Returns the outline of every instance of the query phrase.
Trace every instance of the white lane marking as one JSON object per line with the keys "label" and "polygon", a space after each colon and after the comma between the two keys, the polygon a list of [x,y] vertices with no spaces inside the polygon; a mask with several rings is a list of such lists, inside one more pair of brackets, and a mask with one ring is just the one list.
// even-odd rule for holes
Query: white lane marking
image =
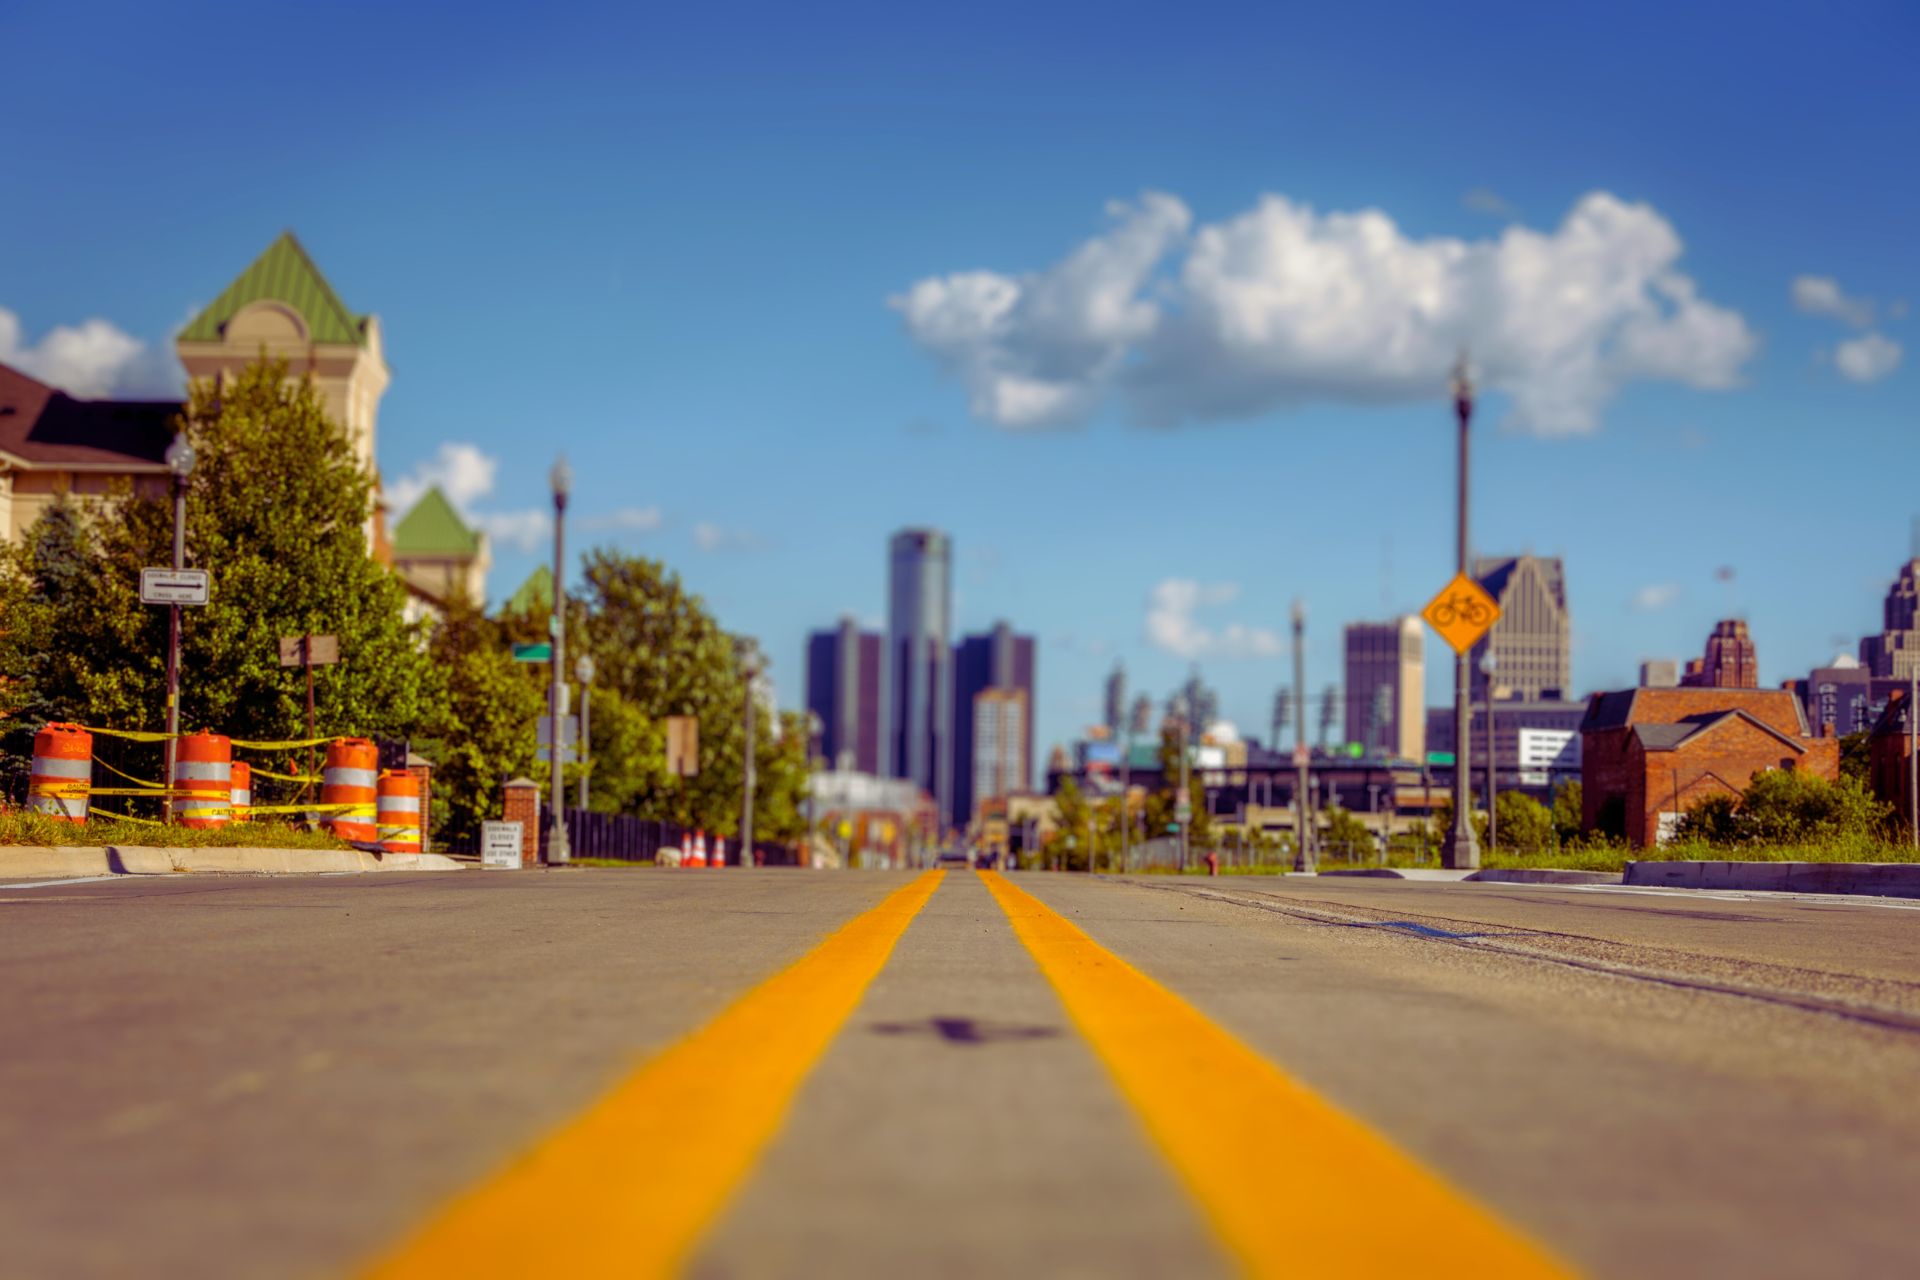
{"label": "white lane marking", "polygon": [[6,884],[0,884],[0,890],[29,889],[102,882],[126,879],[129,877],[119,874],[108,874],[104,875],[76,878],[49,880],[36,880]]}
{"label": "white lane marking", "polygon": [[1727,901],[1772,902],[1792,901],[1836,905],[1871,906],[1900,910],[1920,910],[1920,901],[1906,900],[1864,895],[1795,893],[1778,891],[1753,891],[1702,889],[1667,887],[1631,887],[1615,885],[1535,885],[1529,887],[1554,888],[1578,892],[1594,892],[1677,898],[1709,898]]}

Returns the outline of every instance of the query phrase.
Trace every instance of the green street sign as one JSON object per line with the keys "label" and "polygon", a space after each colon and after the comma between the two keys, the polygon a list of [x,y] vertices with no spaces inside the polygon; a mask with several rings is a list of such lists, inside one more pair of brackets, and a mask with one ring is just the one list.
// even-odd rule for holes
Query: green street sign
{"label": "green street sign", "polygon": [[552,658],[552,645],[548,641],[538,643],[516,643],[511,646],[513,660],[517,662],[550,662]]}
{"label": "green street sign", "polygon": [[1426,763],[1430,765],[1438,765],[1451,766],[1456,763],[1455,753],[1431,751],[1426,754]]}
{"label": "green street sign", "polygon": [[1166,831],[1171,834],[1177,834],[1180,830],[1180,824],[1176,822],[1167,824]]}

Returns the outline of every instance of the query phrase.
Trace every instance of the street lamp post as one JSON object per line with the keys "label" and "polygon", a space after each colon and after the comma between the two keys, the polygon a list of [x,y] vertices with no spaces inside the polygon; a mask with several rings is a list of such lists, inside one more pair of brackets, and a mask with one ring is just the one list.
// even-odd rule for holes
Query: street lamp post
{"label": "street lamp post", "polygon": [[[1452,869],[1478,869],[1481,855],[1471,820],[1470,715],[1470,672],[1468,650],[1456,654],[1454,808],[1452,827],[1442,846],[1443,866]],[[1464,352],[1455,368],[1451,383],[1458,425],[1458,450],[1456,556],[1458,573],[1468,573],[1469,481],[1469,436],[1474,390]]]}
{"label": "street lamp post", "polygon": [[1294,792],[1295,806],[1295,851],[1294,868],[1295,872],[1313,872],[1315,865],[1312,828],[1309,822],[1309,772],[1306,742],[1306,717],[1304,691],[1304,630],[1306,615],[1304,602],[1297,598],[1291,604],[1293,648],[1293,699],[1295,714],[1294,760],[1296,771]]}
{"label": "street lamp post", "polygon": [[1184,874],[1188,867],[1190,854],[1190,829],[1192,818],[1190,799],[1189,763],[1191,737],[1190,720],[1193,710],[1191,700],[1182,694],[1176,701],[1177,728],[1180,736],[1180,766],[1179,789],[1176,801],[1176,823],[1179,828],[1179,871]]}
{"label": "street lamp post", "polygon": [[807,790],[806,795],[806,832],[800,856],[802,867],[812,867],[812,841],[816,831],[815,802],[815,787],[818,762],[817,744],[824,727],[822,719],[817,712],[810,710],[806,713]]}
{"label": "street lamp post", "polygon": [[739,838],[739,864],[742,868],[753,866],[753,814],[755,783],[755,724],[754,683],[761,671],[757,651],[751,640],[738,641],[745,689],[743,713],[744,739],[743,791]]}
{"label": "street lamp post", "polygon": [[1486,688],[1485,701],[1487,722],[1486,727],[1486,802],[1489,820],[1488,852],[1497,847],[1496,777],[1497,743],[1495,731],[1495,693],[1493,677],[1496,669],[1495,657],[1490,648],[1481,658],[1480,668],[1485,678]]}
{"label": "street lamp post", "polygon": [[580,754],[581,772],[578,785],[578,807],[584,812],[589,808],[589,777],[591,769],[590,718],[591,685],[597,668],[591,655],[583,652],[576,660],[575,674],[581,686],[580,739]]}
{"label": "street lamp post", "polygon": [[[195,450],[183,432],[178,431],[163,455],[173,477],[173,533],[172,566],[175,571],[184,569],[185,535],[185,504],[188,481],[196,460]],[[181,605],[172,602],[169,606],[169,636],[167,662],[166,730],[167,734],[165,779],[167,787],[172,787],[179,729],[181,619]],[[167,816],[171,821],[173,806],[166,807]]]}
{"label": "street lamp post", "polygon": [[551,825],[548,844],[548,865],[564,865],[571,860],[565,812],[563,728],[567,703],[565,673],[564,517],[572,479],[570,468],[563,455],[556,459],[549,476],[554,504],[554,554],[552,596],[552,615],[550,620],[552,681],[550,693]]}

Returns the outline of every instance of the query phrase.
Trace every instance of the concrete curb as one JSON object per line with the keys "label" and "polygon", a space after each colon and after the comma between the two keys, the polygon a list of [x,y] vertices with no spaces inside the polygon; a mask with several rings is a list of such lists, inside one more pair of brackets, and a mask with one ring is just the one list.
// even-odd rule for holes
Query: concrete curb
{"label": "concrete curb", "polygon": [[1623,884],[1624,874],[1585,870],[1550,868],[1489,868],[1474,872],[1466,877],[1468,881],[1502,883],[1583,884]]}
{"label": "concrete curb", "polygon": [[1632,861],[1627,864],[1624,884],[1638,886],[1778,892],[1843,894],[1920,898],[1920,864],[1699,861]]}
{"label": "concrete curb", "polygon": [[1457,882],[1471,878],[1474,873],[1447,869],[1374,867],[1370,868],[1340,869],[1316,873],[1322,876],[1333,877],[1389,878],[1394,879],[1436,882]]}
{"label": "concrete curb", "polygon": [[459,871],[463,864],[439,854],[374,854],[353,849],[286,849],[237,847],[173,848],[131,846],[0,846],[0,876],[30,878],[79,877],[117,874],[156,875],[179,873],[271,874],[360,873],[398,871]]}

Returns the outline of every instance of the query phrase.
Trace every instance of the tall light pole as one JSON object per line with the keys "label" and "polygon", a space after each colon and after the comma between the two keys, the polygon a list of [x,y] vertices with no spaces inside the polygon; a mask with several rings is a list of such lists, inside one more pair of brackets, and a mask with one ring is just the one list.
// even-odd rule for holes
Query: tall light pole
{"label": "tall light pole", "polygon": [[[1478,869],[1481,855],[1471,819],[1470,714],[1470,681],[1469,651],[1464,650],[1456,654],[1454,809],[1452,827],[1442,845],[1443,866],[1453,869]],[[1455,367],[1451,384],[1458,424],[1458,448],[1456,558],[1459,575],[1468,573],[1469,481],[1469,429],[1473,406],[1474,389],[1464,351]]]}
{"label": "tall light pole", "polygon": [[807,738],[806,745],[807,760],[806,823],[806,832],[802,845],[800,865],[805,868],[812,868],[812,840],[815,834],[815,787],[818,762],[817,744],[824,727],[822,719],[817,712],[808,709],[805,720]]}
{"label": "tall light pole", "polygon": [[1176,823],[1179,828],[1179,872],[1184,873],[1189,865],[1190,845],[1189,835],[1192,818],[1189,777],[1190,733],[1189,722],[1194,709],[1190,698],[1183,693],[1175,699],[1175,711],[1179,736],[1180,758],[1179,788],[1175,810]]}
{"label": "tall light pole", "polygon": [[1306,742],[1306,705],[1304,695],[1304,632],[1306,613],[1304,602],[1295,597],[1291,606],[1293,649],[1293,700],[1295,716],[1294,760],[1296,771],[1294,792],[1296,845],[1294,867],[1295,872],[1311,872],[1315,869],[1314,834],[1309,819],[1309,760]]}
{"label": "tall light pole", "polygon": [[578,807],[584,812],[589,808],[589,778],[591,767],[590,728],[590,711],[591,687],[596,671],[594,660],[590,654],[584,652],[576,659],[575,674],[581,686],[580,740],[580,754],[581,772],[578,785]]}
{"label": "tall light pole", "polygon": [[572,479],[570,468],[562,454],[554,463],[549,476],[554,504],[554,556],[550,628],[552,677],[550,694],[551,820],[547,860],[550,865],[564,865],[570,861],[570,850],[565,817],[563,728],[567,703],[565,673],[564,517]]}
{"label": "tall light pole", "polygon": [[1495,729],[1495,691],[1493,678],[1496,668],[1495,657],[1490,646],[1481,658],[1480,669],[1485,677],[1486,693],[1486,802],[1489,818],[1488,852],[1497,847],[1496,780],[1497,744]]}
{"label": "tall light pole", "polygon": [[[173,543],[172,566],[175,571],[184,569],[185,533],[185,504],[188,481],[196,461],[196,453],[184,432],[177,432],[163,456],[173,476]],[[165,778],[169,787],[173,785],[179,723],[181,621],[181,605],[170,602],[167,672],[166,729],[167,734]],[[167,805],[166,816],[171,821],[173,806]]]}
{"label": "tall light pole", "polygon": [[755,710],[754,685],[761,668],[757,648],[752,641],[744,638],[736,642],[740,656],[745,689],[743,713],[744,739],[743,796],[739,835],[739,865],[744,868],[754,866],[753,847],[753,815],[755,784]]}

